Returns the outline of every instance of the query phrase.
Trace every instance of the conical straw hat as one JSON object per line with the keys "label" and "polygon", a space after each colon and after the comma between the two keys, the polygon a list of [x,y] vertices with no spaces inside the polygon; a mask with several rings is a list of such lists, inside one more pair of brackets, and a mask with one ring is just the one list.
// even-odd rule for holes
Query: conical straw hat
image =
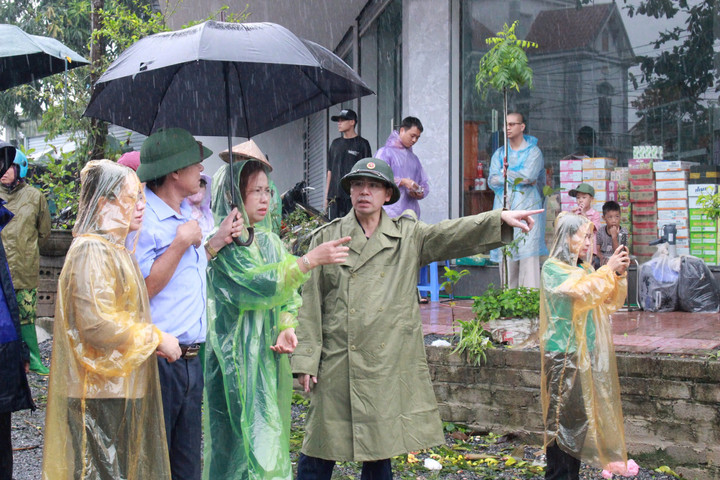
{"label": "conical straw hat", "polygon": [[[232,147],[233,159],[236,160],[243,160],[247,159],[259,161],[267,167],[269,171],[272,171],[272,167],[263,153],[252,139]],[[229,162],[230,156],[227,149],[219,153],[220,158],[226,162]]]}

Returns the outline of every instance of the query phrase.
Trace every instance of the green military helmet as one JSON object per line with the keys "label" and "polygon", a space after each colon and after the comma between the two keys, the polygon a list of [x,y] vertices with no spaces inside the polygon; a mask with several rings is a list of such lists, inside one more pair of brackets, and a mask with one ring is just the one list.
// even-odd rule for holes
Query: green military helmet
{"label": "green military helmet", "polygon": [[143,142],[140,153],[140,165],[137,170],[137,174],[141,182],[145,182],[156,179],[191,165],[201,162],[212,154],[212,151],[205,147],[199,142],[186,130],[178,128],[160,129],[151,135]]}
{"label": "green military helmet", "polygon": [[400,196],[400,191],[394,180],[394,175],[389,165],[384,160],[373,158],[365,158],[356,162],[349,173],[343,176],[340,183],[346,193],[350,194],[350,181],[357,178],[366,178],[382,180],[387,186],[393,190],[391,198],[385,205],[393,204],[399,200]]}

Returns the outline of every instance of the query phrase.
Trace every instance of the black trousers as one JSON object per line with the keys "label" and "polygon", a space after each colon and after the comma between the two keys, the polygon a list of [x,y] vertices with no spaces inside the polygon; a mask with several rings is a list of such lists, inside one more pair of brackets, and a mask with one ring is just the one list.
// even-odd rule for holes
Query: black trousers
{"label": "black trousers", "polygon": [[[301,453],[299,457],[297,480],[330,480],[336,462],[332,460],[328,460],[307,456]],[[361,480],[392,480],[391,459],[385,459],[376,461],[364,462],[362,467]]]}
{"label": "black trousers", "polygon": [[158,358],[159,376],[161,386],[164,417],[172,476],[172,480],[201,480],[201,461],[202,457],[201,446],[202,425],[201,412],[204,381],[203,376],[202,364],[198,356],[190,359],[180,359],[172,363],[162,358]]}
{"label": "black trousers", "polygon": [[0,480],[12,480],[13,468],[13,456],[11,436],[11,412],[0,413]]}
{"label": "black trousers", "polygon": [[547,463],[545,475],[545,480],[579,480],[579,472],[581,465],[580,460],[565,452],[554,441],[546,447],[546,459]]}

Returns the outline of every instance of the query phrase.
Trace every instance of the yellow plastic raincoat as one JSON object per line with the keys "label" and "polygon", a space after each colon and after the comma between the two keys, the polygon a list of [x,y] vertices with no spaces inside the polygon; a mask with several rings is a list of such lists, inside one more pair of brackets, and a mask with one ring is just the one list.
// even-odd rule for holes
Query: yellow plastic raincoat
{"label": "yellow plastic raincoat", "polygon": [[54,328],[54,340],[46,421],[42,479],[142,480],[170,479],[170,472],[155,353],[162,333],[152,325],[145,284],[136,262],[124,245],[140,188],[140,181],[131,169],[107,160],[89,162],[81,173],[82,188],[77,220],[73,233],[75,237],[68,253],[59,279]]}
{"label": "yellow plastic raincoat", "polygon": [[585,217],[564,213],[556,220],[555,238],[551,254],[543,266],[540,299],[540,344],[542,356],[542,374],[541,393],[545,427],[544,437],[546,446],[555,441],[563,451],[596,467],[607,468],[613,462],[627,463],[618,377],[609,315],[623,305],[627,292],[626,276],[620,277],[606,265],[594,272],[588,257],[578,264],[579,242],[594,228],[593,223]]}
{"label": "yellow plastic raincoat", "polygon": [[[275,218],[270,214],[255,227],[255,240],[249,247],[227,246],[210,262],[208,272],[208,327],[205,370],[205,408],[204,425],[205,457],[203,478],[208,480],[223,479],[291,479],[292,470],[289,454],[290,416],[292,388],[292,378],[288,356],[274,352],[269,348],[275,344],[280,331],[297,325],[296,314],[302,300],[296,289],[310,277],[300,271],[296,257],[288,253],[279,237],[272,231]],[[230,212],[230,187],[229,172],[227,164],[215,174],[212,207],[217,226]],[[239,173],[248,161],[236,161],[234,169]],[[248,225],[247,216],[241,203],[239,208]],[[272,205],[268,212],[277,211]]]}

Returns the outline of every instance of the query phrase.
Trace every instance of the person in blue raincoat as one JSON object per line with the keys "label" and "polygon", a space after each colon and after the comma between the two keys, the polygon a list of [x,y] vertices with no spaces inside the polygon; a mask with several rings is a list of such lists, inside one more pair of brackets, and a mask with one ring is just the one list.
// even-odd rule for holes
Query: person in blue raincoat
{"label": "person in blue raincoat", "polygon": [[[11,414],[16,411],[35,408],[26,375],[29,364],[29,350],[23,340],[20,329],[19,312],[7,262],[5,251],[0,239],[0,310],[0,480],[13,480],[13,455],[11,435]],[[0,177],[13,163],[15,152],[15,147],[0,141]],[[13,214],[2,205],[6,202],[0,200],[0,231],[13,218]]]}
{"label": "person in blue raincoat", "polygon": [[[297,344],[295,333],[297,310],[302,302],[297,288],[309,278],[308,272],[315,267],[331,263],[342,263],[348,255],[348,247],[342,246],[349,238],[326,242],[299,258],[289,253],[276,233],[276,200],[268,174],[273,168],[251,139],[233,148],[234,169],[238,174],[236,188],[241,199],[238,209],[244,216],[246,225],[254,226],[254,242],[248,247],[229,245],[210,260],[208,272],[208,327],[205,366],[205,399],[204,434],[205,444],[204,479],[249,480],[292,479],[292,467],[289,455],[290,415],[292,388],[292,376],[287,353],[291,353]],[[214,175],[212,208],[217,226],[230,210],[231,189],[229,166],[225,165]],[[229,159],[228,151],[220,153],[220,158]]]}
{"label": "person in blue raincoat", "polygon": [[[546,184],[546,178],[543,154],[537,144],[537,138],[524,134],[526,125],[523,114],[514,112],[507,115],[507,136],[509,144],[507,168],[508,194],[508,204],[504,207],[510,210],[533,210],[543,208],[543,189]],[[536,217],[537,227],[526,233],[516,228],[514,232],[515,247],[511,246],[507,264],[507,288],[517,287],[540,288],[540,270],[539,257],[548,253],[545,241],[545,212]],[[504,182],[503,169],[504,147],[500,147],[492,156],[488,181],[489,187],[495,192],[494,209],[503,208]],[[500,263],[501,281],[505,284],[505,273],[502,263],[502,249],[494,249],[490,255],[491,260]]]}

